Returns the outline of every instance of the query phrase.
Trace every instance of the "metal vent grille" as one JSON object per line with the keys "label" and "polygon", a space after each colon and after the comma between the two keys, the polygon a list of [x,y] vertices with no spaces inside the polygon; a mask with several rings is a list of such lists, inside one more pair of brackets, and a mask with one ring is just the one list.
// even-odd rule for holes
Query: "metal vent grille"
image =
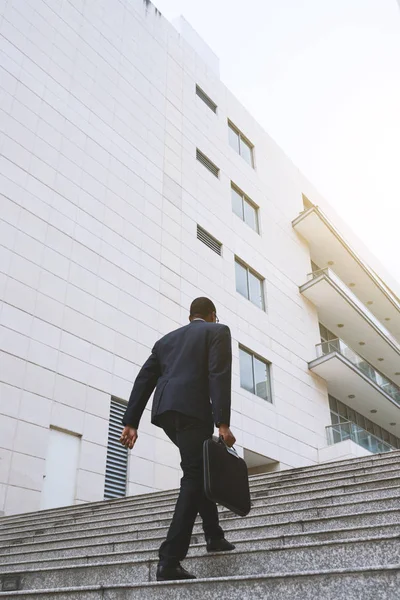
{"label": "metal vent grille", "polygon": [[217,106],[207,94],[197,85],[196,86],[196,93],[199,98],[200,98],[215,114],[217,110]]}
{"label": "metal vent grille", "polygon": [[222,251],[222,244],[219,242],[212,236],[197,224],[197,238],[217,254],[221,257]]}
{"label": "metal vent grille", "polygon": [[219,168],[206,156],[198,149],[196,151],[196,156],[197,160],[203,164],[214,176],[218,178],[219,176]]}
{"label": "metal vent grille", "polygon": [[104,498],[108,499],[124,497],[126,494],[127,468],[128,464],[128,450],[123,446],[119,442],[122,429],[122,418],[126,409],[126,404],[113,398],[112,397],[110,407],[110,412],[107,453]]}

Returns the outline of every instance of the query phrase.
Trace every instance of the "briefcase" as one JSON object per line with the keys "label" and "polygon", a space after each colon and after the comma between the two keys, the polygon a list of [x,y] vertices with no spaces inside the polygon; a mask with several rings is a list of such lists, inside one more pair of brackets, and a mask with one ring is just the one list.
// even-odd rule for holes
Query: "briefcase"
{"label": "briefcase", "polygon": [[245,516],[250,512],[251,506],[248,473],[246,462],[238,455],[235,449],[227,446],[221,435],[218,440],[213,437],[204,441],[203,448],[204,470],[204,487],[206,496],[211,500],[222,505],[239,516]]}

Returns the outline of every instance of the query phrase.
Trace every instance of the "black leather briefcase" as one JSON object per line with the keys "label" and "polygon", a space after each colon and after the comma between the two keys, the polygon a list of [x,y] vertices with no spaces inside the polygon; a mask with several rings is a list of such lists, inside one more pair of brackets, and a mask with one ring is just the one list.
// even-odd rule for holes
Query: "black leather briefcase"
{"label": "black leather briefcase", "polygon": [[245,516],[250,512],[251,506],[248,473],[246,462],[239,456],[234,448],[228,448],[221,435],[219,439],[211,438],[204,441],[203,448],[204,470],[204,487],[206,495],[209,499],[224,506],[236,514],[241,516]]}

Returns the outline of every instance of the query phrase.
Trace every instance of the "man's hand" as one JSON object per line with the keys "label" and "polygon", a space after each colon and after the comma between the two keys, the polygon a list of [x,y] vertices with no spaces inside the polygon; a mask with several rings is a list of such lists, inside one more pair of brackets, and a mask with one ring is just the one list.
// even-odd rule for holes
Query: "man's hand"
{"label": "man's hand", "polygon": [[138,434],[137,429],[134,428],[129,426],[125,426],[122,433],[119,442],[127,448],[132,449],[138,437]]}
{"label": "man's hand", "polygon": [[232,447],[236,441],[236,439],[230,429],[228,425],[222,424],[219,427],[219,435],[222,436],[227,446]]}

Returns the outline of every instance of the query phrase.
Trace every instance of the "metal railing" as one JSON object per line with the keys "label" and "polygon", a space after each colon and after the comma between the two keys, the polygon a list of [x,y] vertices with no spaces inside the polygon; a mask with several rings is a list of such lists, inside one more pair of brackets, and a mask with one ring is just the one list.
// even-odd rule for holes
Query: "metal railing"
{"label": "metal railing", "polygon": [[329,341],[323,342],[317,345],[317,356],[320,357],[335,352],[342,355],[354,365],[359,371],[365,375],[395,401],[395,402],[400,408],[400,387],[398,386],[377,370],[368,362],[354,351],[340,339],[336,338]]}
{"label": "metal railing", "polygon": [[349,439],[372,453],[376,453],[389,452],[395,449],[395,448],[351,421],[344,422],[329,426],[326,427],[327,433],[328,444],[332,445]]}

